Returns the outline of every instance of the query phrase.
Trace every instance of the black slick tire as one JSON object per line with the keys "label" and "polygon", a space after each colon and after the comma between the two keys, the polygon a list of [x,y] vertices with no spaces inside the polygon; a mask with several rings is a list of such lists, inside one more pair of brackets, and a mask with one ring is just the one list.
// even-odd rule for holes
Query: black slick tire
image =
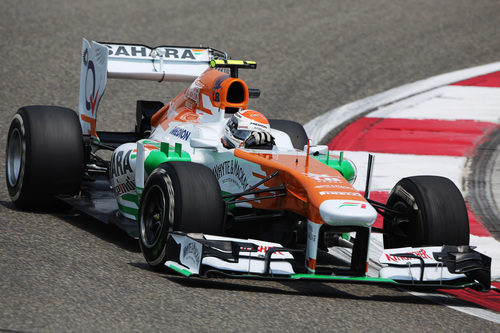
{"label": "black slick tire", "polygon": [[54,106],[26,106],[19,109],[12,121],[9,129],[6,153],[6,181],[9,195],[16,207],[23,209],[51,209],[58,203],[53,196],[61,194],[75,194],[79,191],[84,169],[84,151],[81,127],[75,112],[66,108]]}
{"label": "black slick tire", "polygon": [[161,270],[167,258],[168,252],[167,238],[170,231],[177,231],[220,235],[223,231],[225,212],[225,207],[220,188],[217,180],[210,169],[203,165],[189,162],[168,162],[162,164],[152,172],[147,181],[140,203],[138,231],[141,250],[148,264],[155,270]]}
{"label": "black slick tire", "polygon": [[392,190],[387,202],[388,207],[405,213],[402,223],[390,218],[384,218],[384,248],[454,245],[469,245],[469,221],[466,206],[462,194],[452,181],[446,178],[437,176],[416,176],[401,179]]}
{"label": "black slick tire", "polygon": [[289,135],[289,136],[295,149],[303,150],[305,145],[307,145],[308,141],[308,137],[306,132],[303,126],[299,123],[290,120],[274,119],[269,119],[269,121],[271,128],[282,131]]}

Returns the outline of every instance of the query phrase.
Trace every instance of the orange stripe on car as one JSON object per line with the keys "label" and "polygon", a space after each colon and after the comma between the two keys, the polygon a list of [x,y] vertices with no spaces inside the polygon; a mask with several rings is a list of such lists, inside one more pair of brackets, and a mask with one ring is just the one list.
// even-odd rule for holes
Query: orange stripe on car
{"label": "orange stripe on car", "polygon": [[252,172],[252,175],[257,178],[263,179],[267,176],[263,175],[259,174],[260,173]]}
{"label": "orange stripe on car", "polygon": [[85,115],[83,114],[81,114],[81,119],[86,122],[89,123],[90,127],[90,129],[87,134],[88,134],[94,137],[98,138],[96,131],[96,119]]}
{"label": "orange stripe on car", "polygon": [[306,266],[310,269],[314,271],[316,266],[316,259],[308,258],[306,261]]}

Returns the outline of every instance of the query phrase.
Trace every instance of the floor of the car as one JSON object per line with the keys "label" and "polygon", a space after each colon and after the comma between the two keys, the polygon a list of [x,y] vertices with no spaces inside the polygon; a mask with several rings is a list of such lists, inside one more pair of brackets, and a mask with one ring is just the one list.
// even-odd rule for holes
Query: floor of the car
{"label": "floor of the car", "polygon": [[86,176],[82,182],[80,195],[76,196],[58,196],[58,198],[69,204],[75,209],[105,223],[109,223],[114,224],[125,231],[132,237],[137,238],[137,222],[121,215],[114,195],[111,189],[110,184],[105,174],[101,172],[95,172]]}

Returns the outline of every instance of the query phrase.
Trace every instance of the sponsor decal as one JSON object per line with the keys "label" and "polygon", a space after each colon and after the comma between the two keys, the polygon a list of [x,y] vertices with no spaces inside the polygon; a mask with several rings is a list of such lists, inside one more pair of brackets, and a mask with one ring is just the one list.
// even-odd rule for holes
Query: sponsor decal
{"label": "sponsor decal", "polygon": [[108,54],[108,55],[123,56],[139,56],[146,57],[148,54],[147,49],[144,47],[130,46],[131,47],[122,46],[118,46],[116,50],[113,50],[112,46],[108,45],[107,45],[109,49]]}
{"label": "sponsor decal", "polygon": [[201,260],[201,253],[194,242],[190,242],[184,246],[183,251],[183,255],[182,262],[185,263],[192,262],[196,268],[197,267],[198,267]]}
{"label": "sponsor decal", "polygon": [[187,49],[177,49],[165,48],[165,56],[166,58],[183,59],[191,59],[195,60],[196,59],[192,51],[193,50]]}
{"label": "sponsor decal", "polygon": [[266,125],[259,123],[255,122],[251,122],[250,125],[253,125],[261,128],[265,130],[269,129],[268,128]]}
{"label": "sponsor decal", "polygon": [[[95,111],[98,99],[99,93],[100,88],[98,88],[96,93],[96,77],[95,68],[94,64],[92,60],[88,60],[88,52],[86,49],[87,55],[87,69],[85,79],[85,106],[87,111],[91,111],[92,116],[94,116]],[[90,85],[92,86],[91,92],[88,91]],[[92,83],[89,84],[89,76]],[[84,63],[85,61],[85,53],[84,55]]]}
{"label": "sponsor decal", "polygon": [[176,126],[168,133],[182,140],[187,141],[189,138],[191,134],[191,132],[185,129]]}
{"label": "sponsor decal", "polygon": [[361,209],[366,209],[366,205],[365,203],[357,202],[344,202],[337,208],[341,209],[339,208],[345,207],[349,207],[360,206]]}
{"label": "sponsor decal", "polygon": [[[386,253],[385,255],[387,260],[390,261],[395,262],[408,261],[412,260],[412,258],[402,257],[397,256],[393,256],[389,254]],[[424,249],[419,249],[421,250],[407,252],[413,254],[423,259],[428,259],[433,260],[433,258],[427,254],[426,250]]]}
{"label": "sponsor decal", "polygon": [[193,53],[197,56],[199,56],[203,55],[203,51],[205,50],[201,49],[192,49]]}
{"label": "sponsor decal", "polygon": [[151,50],[144,46],[118,45],[106,45],[108,48],[108,55],[111,56],[138,57],[145,57],[152,56],[155,54],[162,54],[164,58],[169,59],[180,59],[184,60],[188,59],[192,60],[196,60],[196,56],[200,57],[204,55],[203,50],[198,50],[179,48],[158,48]]}
{"label": "sponsor decal", "polygon": [[[219,183],[232,182],[238,186],[244,189],[248,186],[248,182],[246,174],[242,167],[240,167],[238,160],[229,160],[231,161],[226,161],[216,165],[212,169],[212,171],[216,177]],[[226,176],[233,177],[225,179],[221,182],[221,178],[225,178]],[[238,183],[235,182],[236,178],[238,181]]]}
{"label": "sponsor decal", "polygon": [[219,102],[220,98],[220,92],[219,92],[222,88],[222,82],[226,79],[224,78],[218,78],[215,83],[213,90],[213,95],[212,97],[215,102]]}
{"label": "sponsor decal", "polygon": [[319,194],[322,195],[343,195],[360,196],[360,197],[362,196],[360,193],[356,192],[347,192],[329,191],[320,191]]}
{"label": "sponsor decal", "polygon": [[308,225],[307,232],[307,236],[308,240],[314,243],[316,242],[318,234],[314,231],[314,227],[313,227],[310,222]]}
{"label": "sponsor decal", "polygon": [[[257,252],[263,254],[262,256],[265,256],[265,254],[271,247],[269,246],[265,246],[261,245],[257,247]],[[244,252],[246,251],[250,251],[253,249],[251,248],[242,247],[241,246],[240,251]],[[279,251],[276,251],[272,253],[275,254],[283,255],[283,253]]]}
{"label": "sponsor decal", "polygon": [[135,181],[127,176],[124,182],[122,183],[116,183],[116,186],[113,187],[113,191],[115,195],[119,195],[127,193],[136,190]]}
{"label": "sponsor decal", "polygon": [[302,173],[306,176],[316,181],[316,182],[335,183],[339,183],[343,181],[338,177],[326,174]]}
{"label": "sponsor decal", "polygon": [[85,49],[84,53],[83,54],[83,62],[86,67],[88,64],[88,49]]}
{"label": "sponsor decal", "polygon": [[316,259],[308,258],[307,257],[306,264],[306,265],[309,269],[314,271],[315,269],[316,263]]}
{"label": "sponsor decal", "polygon": [[193,102],[188,100],[188,101],[185,102],[186,109],[187,108],[191,110],[193,110],[195,105]]}
{"label": "sponsor decal", "polygon": [[197,103],[199,102],[199,98],[201,87],[202,89],[202,84],[200,83],[198,79],[194,81],[186,92],[185,95],[185,97]]}
{"label": "sponsor decal", "polygon": [[354,189],[350,186],[342,185],[338,185],[332,184],[330,185],[319,185],[315,186],[315,188],[322,189],[326,188],[331,189],[329,188],[336,189],[340,189],[350,190]]}
{"label": "sponsor decal", "polygon": [[[263,253],[267,253],[267,251],[272,247],[268,246],[259,246],[257,250],[257,252]],[[275,251],[277,252],[273,252],[277,254],[283,255],[283,253],[279,251]]]}
{"label": "sponsor decal", "polygon": [[118,177],[128,172],[133,173],[133,171],[130,164],[130,156],[132,152],[132,150],[128,150],[125,154],[124,151],[119,151],[115,154],[112,155],[111,164],[111,177],[114,178]]}

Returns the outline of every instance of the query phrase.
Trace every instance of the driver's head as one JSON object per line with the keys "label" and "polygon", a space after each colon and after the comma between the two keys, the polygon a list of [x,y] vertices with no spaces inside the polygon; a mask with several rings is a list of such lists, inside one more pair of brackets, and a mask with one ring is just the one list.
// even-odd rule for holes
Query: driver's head
{"label": "driver's head", "polygon": [[269,122],[266,117],[257,111],[251,110],[243,110],[234,114],[227,122],[224,129],[224,136],[223,141],[225,146],[229,148],[240,147],[250,135],[253,132],[270,132],[270,127]]}

